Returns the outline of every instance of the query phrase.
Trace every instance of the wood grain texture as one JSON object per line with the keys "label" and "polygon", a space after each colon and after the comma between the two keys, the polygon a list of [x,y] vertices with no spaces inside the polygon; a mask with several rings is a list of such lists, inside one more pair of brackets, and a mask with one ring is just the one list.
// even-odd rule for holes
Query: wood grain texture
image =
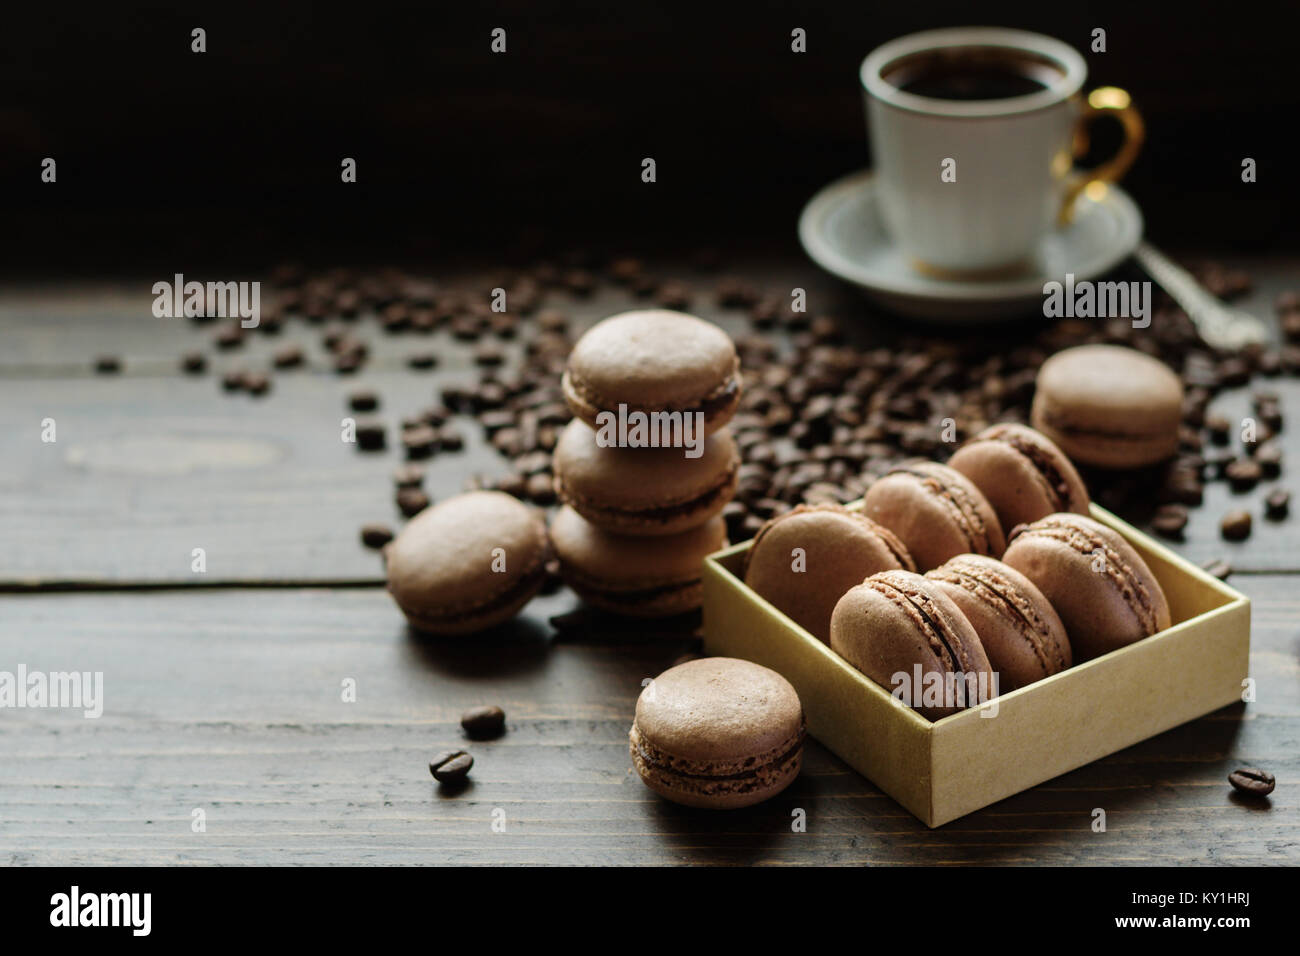
{"label": "wood grain texture", "polygon": [[[182,376],[176,361],[185,350],[207,345],[215,327],[151,316],[149,282],[121,283],[8,290],[0,296],[0,523],[23,546],[0,550],[0,588],[107,583],[227,584],[377,582],[382,574],[377,558],[357,543],[358,527],[372,521],[400,522],[388,476],[402,455],[395,446],[399,420],[432,403],[442,384],[474,382],[473,347],[439,334],[387,336],[366,318],[356,324],[375,355],[369,366],[354,378],[329,372],[319,326],[294,318],[279,337],[250,333],[246,348],[214,355],[208,375]],[[1262,521],[1262,500],[1272,482],[1244,495],[1212,482],[1176,549],[1197,563],[1224,556],[1242,571],[1300,571],[1292,524]],[[850,332],[868,343],[894,324],[808,264],[782,259],[744,269],[765,289],[806,288],[811,309],[852,317]],[[465,418],[457,424],[468,441],[465,453],[440,455],[431,469],[427,488],[436,500],[458,492],[474,474],[502,475],[504,461],[484,444],[477,425]],[[390,425],[390,450],[381,454],[361,454],[338,438],[348,392],[362,386],[377,389],[385,401],[379,416]],[[226,368],[266,368],[275,348],[290,341],[304,346],[309,367],[275,375],[272,393],[261,398],[221,393],[219,375]],[[587,299],[552,291],[547,301],[571,313],[576,331],[615,311],[645,304],[622,291],[606,286]],[[1245,305],[1270,318],[1275,292],[1296,281],[1294,260],[1272,260],[1253,268],[1260,285]],[[1217,524],[1225,509],[1245,506],[1257,516],[1255,532],[1245,544],[1222,541]],[[692,308],[738,336],[749,331],[741,312],[716,308],[706,280]],[[1222,394],[1213,407],[1236,421],[1248,413],[1251,388]],[[1253,388],[1280,391],[1284,409],[1300,408],[1300,380],[1257,380]],[[124,374],[111,377],[91,375],[93,357],[103,352],[123,357]],[[407,372],[403,359],[413,351],[434,351],[441,363],[434,372]],[[1300,427],[1295,423],[1280,436],[1288,462],[1300,461]],[[457,287],[489,291],[496,279],[468,272],[455,278]],[[190,572],[190,553],[199,546],[209,555],[206,576]],[[57,422],[58,443],[41,442],[42,421]],[[681,265],[659,267],[664,276],[692,276]],[[510,362],[518,361],[519,343],[504,343]],[[1143,514],[1120,512],[1143,527]]]}
{"label": "wood grain texture", "polygon": [[[732,814],[690,810],[659,800],[631,772],[626,734],[640,686],[690,645],[689,631],[647,639],[611,631],[557,640],[544,628],[523,623],[488,638],[436,643],[412,637],[382,589],[300,589],[8,596],[0,600],[6,668],[104,671],[106,709],[96,721],[62,710],[7,710],[0,714],[0,860],[13,864],[165,863],[382,864],[761,864],[1300,863],[1300,646],[1294,629],[1300,604],[1289,576],[1245,576],[1235,581],[1255,602],[1252,670],[1258,681],[1258,702],[1222,710],[931,832],[828,752],[812,744],[802,776],[787,792],[766,804]],[[427,761],[443,745],[464,743],[457,721],[462,708],[496,702],[508,711],[508,732],[500,740],[467,744],[477,759],[469,789],[443,794],[428,776]],[[1261,765],[1277,775],[1278,789],[1266,804],[1235,800],[1225,775],[1238,765]],[[563,594],[540,600],[537,612],[563,611],[572,601]],[[206,812],[207,832],[192,833],[189,824],[195,807]],[[357,702],[341,702],[341,680],[356,680]],[[1107,833],[1089,829],[1096,806],[1107,812]],[[791,833],[791,813],[807,812],[807,833]],[[504,812],[505,833],[491,830],[497,810]]]}

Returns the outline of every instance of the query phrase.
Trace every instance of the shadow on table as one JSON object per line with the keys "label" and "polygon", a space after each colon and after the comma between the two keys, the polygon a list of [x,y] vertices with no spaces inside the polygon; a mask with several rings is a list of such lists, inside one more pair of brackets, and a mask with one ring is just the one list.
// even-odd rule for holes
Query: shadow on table
{"label": "shadow on table", "polygon": [[466,678],[498,678],[536,671],[545,665],[551,642],[551,632],[544,622],[531,618],[520,617],[484,632],[460,636],[437,636],[421,633],[408,627],[406,647],[418,665],[439,675]]}

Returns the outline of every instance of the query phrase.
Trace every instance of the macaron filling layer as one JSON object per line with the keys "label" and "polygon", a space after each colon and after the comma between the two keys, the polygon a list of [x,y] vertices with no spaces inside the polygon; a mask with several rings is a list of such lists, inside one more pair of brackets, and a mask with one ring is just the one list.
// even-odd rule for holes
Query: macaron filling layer
{"label": "macaron filling layer", "polygon": [[890,473],[903,473],[919,479],[930,492],[947,504],[949,512],[958,525],[970,546],[969,550],[975,553],[989,554],[991,550],[987,528],[979,513],[979,509],[963,488],[956,485],[948,485],[923,469],[899,466]]}
{"label": "macaron filling layer", "polygon": [[703,761],[683,761],[650,744],[634,724],[629,737],[633,761],[638,772],[647,783],[680,793],[711,797],[738,796],[784,786],[792,780],[800,768],[806,732],[803,725],[794,739],[773,752],[733,760]]}
{"label": "macaron filling layer", "polygon": [[612,411],[622,404],[633,410],[648,411],[678,411],[686,413],[702,413],[707,420],[726,410],[737,400],[741,387],[739,372],[739,360],[735,359],[731,373],[725,382],[710,392],[699,401],[684,407],[667,404],[651,404],[625,401],[615,402],[607,396],[596,393],[593,389],[570,369],[564,374],[569,386],[581,401],[597,411]]}
{"label": "macaron filling layer", "polygon": [[925,636],[931,650],[949,672],[960,673],[965,671],[965,655],[959,653],[960,645],[951,639],[937,619],[938,613],[933,614],[924,606],[930,602],[919,592],[906,590],[898,586],[876,578],[869,578],[864,584],[886,597],[903,611],[919,628]]}
{"label": "macaron filling layer", "polygon": [[561,478],[559,492],[563,500],[585,515],[593,515],[615,521],[619,520],[649,523],[668,523],[684,515],[701,510],[707,510],[723,496],[728,495],[734,484],[739,465],[738,459],[721,477],[716,485],[692,499],[668,505],[644,507],[613,507],[594,503],[589,497],[576,494],[570,485]]}
{"label": "macaron filling layer", "polygon": [[1061,413],[1045,410],[1040,412],[1040,418],[1043,424],[1064,434],[1102,439],[1109,441],[1118,441],[1145,442],[1154,437],[1163,437],[1168,430],[1167,428],[1153,429],[1141,432],[1132,430],[1120,431],[1094,426],[1081,426],[1063,420]]}
{"label": "macaron filling layer", "polygon": [[1126,602],[1136,615],[1141,626],[1148,636],[1159,630],[1158,616],[1154,601],[1149,591],[1136,573],[1102,536],[1072,525],[1047,523],[1048,519],[1042,522],[1018,526],[1013,532],[1013,539],[1021,535],[1046,537],[1064,544],[1085,556],[1093,556],[1097,550],[1103,551],[1105,574],[1121,592]]}

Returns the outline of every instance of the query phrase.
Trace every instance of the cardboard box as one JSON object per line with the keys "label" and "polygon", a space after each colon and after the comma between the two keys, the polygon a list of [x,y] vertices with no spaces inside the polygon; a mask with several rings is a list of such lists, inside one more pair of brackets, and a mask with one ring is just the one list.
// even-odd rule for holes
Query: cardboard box
{"label": "cardboard box", "polygon": [[811,734],[930,827],[940,825],[1241,699],[1248,671],[1250,600],[1094,504],[1091,516],[1117,530],[1137,549],[1158,579],[1169,601],[1173,626],[1159,634],[933,723],[904,705],[747,587],[741,577],[748,541],[708,557],[704,579],[704,637],[707,653],[748,659],[772,668],[790,680],[800,695]]}

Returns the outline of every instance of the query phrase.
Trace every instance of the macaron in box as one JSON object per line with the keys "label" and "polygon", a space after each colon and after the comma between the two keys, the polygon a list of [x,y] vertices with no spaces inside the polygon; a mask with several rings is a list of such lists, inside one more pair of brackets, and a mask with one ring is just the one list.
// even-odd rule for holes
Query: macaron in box
{"label": "macaron in box", "polygon": [[[788,580],[766,597],[748,583],[752,549],[776,538],[768,534],[710,555],[704,573],[704,634],[707,653],[754,661],[786,677],[802,700],[808,732],[887,792],[927,825],[937,826],[1240,699],[1249,659],[1249,600],[1095,504],[1091,506],[1076,472],[1052,442],[1030,429],[996,425],[953,456],[951,467],[910,462],[880,481],[847,511],[862,509],[902,541],[918,569],[875,570],[836,602],[828,639],[806,629],[807,611]],[[905,700],[890,679],[913,670],[924,683],[959,674],[977,678],[966,697]]]}

